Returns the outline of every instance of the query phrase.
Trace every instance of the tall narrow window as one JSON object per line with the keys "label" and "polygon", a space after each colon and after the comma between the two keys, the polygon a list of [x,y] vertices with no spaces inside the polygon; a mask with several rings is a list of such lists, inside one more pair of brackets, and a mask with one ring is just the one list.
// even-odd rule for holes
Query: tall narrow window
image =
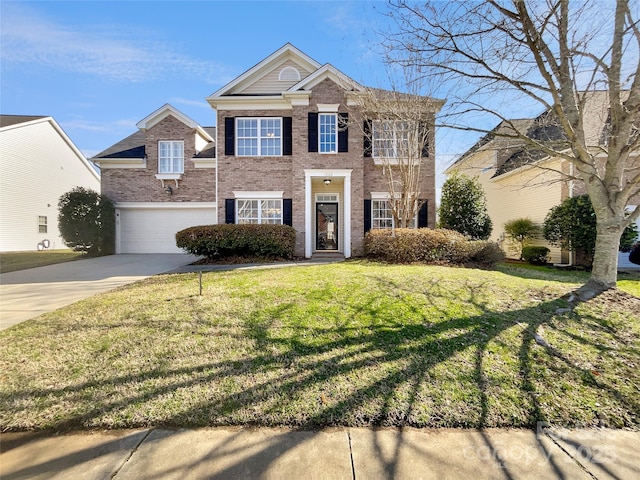
{"label": "tall narrow window", "polygon": [[47,218],[47,216],[38,216],[38,233],[44,234],[48,233]]}
{"label": "tall narrow window", "polygon": [[320,153],[337,153],[337,114],[331,114],[321,113],[318,115],[319,129],[319,145]]}
{"label": "tall narrow window", "polygon": [[282,118],[238,118],[236,127],[237,147],[237,156],[278,156],[282,155]]}
{"label": "tall narrow window", "polygon": [[184,141],[160,141],[158,147],[159,151],[158,164],[158,173],[184,173]]}

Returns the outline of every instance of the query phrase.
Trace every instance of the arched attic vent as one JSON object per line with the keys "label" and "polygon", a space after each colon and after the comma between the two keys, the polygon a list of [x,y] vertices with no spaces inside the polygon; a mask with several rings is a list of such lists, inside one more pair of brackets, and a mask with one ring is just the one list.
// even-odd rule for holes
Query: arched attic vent
{"label": "arched attic vent", "polygon": [[279,81],[293,81],[297,82],[301,79],[299,71],[295,67],[287,66],[282,69],[279,74]]}

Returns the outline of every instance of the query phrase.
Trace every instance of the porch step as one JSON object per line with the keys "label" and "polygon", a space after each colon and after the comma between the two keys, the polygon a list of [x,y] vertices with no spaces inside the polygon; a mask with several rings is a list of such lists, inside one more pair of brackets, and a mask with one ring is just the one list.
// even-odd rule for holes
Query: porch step
{"label": "porch step", "polygon": [[343,253],[337,252],[316,252],[312,254],[311,259],[317,261],[322,261],[324,260],[329,261],[344,260],[345,258]]}

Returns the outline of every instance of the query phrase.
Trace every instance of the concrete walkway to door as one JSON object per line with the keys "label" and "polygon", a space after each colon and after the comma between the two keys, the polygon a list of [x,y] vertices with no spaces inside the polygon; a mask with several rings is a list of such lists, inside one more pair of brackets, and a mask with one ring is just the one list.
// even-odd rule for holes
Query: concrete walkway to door
{"label": "concrete walkway to door", "polygon": [[18,271],[0,274],[0,331],[24,321],[102,292],[158,274],[171,271],[195,261],[197,257],[185,254],[122,254],[63,263]]}

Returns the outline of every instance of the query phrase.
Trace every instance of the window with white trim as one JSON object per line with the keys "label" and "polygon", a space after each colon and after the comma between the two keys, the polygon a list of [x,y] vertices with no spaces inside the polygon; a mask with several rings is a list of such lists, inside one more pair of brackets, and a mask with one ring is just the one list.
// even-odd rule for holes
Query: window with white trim
{"label": "window with white trim", "polygon": [[38,233],[44,234],[48,233],[47,218],[47,216],[38,216]]}
{"label": "window with white trim", "polygon": [[276,118],[266,117],[264,118],[236,118],[236,128],[237,156],[282,156],[282,118]]}
{"label": "window with white trim", "polygon": [[405,121],[398,121],[386,120],[373,122],[372,127],[372,152],[374,158],[397,158],[401,156],[407,156],[409,144],[409,123]]}
{"label": "window with white trim", "polygon": [[333,113],[319,113],[318,117],[319,149],[319,153],[337,153],[337,114]]}
{"label": "window with white trim", "polygon": [[158,173],[184,173],[184,141],[158,141]]}
{"label": "window with white trim", "polygon": [[[373,199],[371,205],[372,221],[371,225],[372,229],[390,229],[395,227],[392,211],[389,200],[377,200]],[[409,228],[417,228],[417,216],[410,221]]]}
{"label": "window with white trim", "polygon": [[282,199],[237,199],[236,220],[238,224],[282,224]]}

